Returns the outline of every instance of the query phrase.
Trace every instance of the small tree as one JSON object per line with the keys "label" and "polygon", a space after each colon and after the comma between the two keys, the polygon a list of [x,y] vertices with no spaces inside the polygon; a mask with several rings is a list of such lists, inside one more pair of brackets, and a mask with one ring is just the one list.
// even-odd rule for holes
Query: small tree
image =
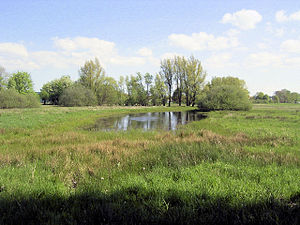
{"label": "small tree", "polygon": [[206,93],[204,98],[200,100],[198,107],[203,110],[250,110],[252,106],[249,97],[247,89],[245,87],[245,82],[237,78],[231,77],[225,77],[221,78],[213,78],[211,82],[206,89]]}
{"label": "small tree", "polygon": [[34,93],[32,80],[30,74],[26,72],[16,72],[18,73],[13,73],[11,77],[8,80],[8,88],[10,89],[14,89],[21,94],[32,93]]}
{"label": "small tree", "polygon": [[70,87],[73,83],[73,82],[70,77],[71,76],[62,76],[61,78],[57,79],[56,79],[45,84],[43,86],[41,90],[40,96],[41,98],[44,102],[49,101],[53,104],[57,105],[59,102],[60,97],[66,88]]}
{"label": "small tree", "polygon": [[96,97],[93,92],[89,89],[79,84],[75,84],[65,89],[60,97],[59,101],[60,105],[71,107],[76,106],[92,106],[97,105],[97,101]]}

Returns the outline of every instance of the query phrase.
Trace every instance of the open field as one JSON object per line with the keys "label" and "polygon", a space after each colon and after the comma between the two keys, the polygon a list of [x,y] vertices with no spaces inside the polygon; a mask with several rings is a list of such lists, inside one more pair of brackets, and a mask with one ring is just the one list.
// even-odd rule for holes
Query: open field
{"label": "open field", "polygon": [[192,109],[191,107],[127,107],[106,107],[68,108],[44,106],[38,109],[26,109],[0,110],[0,224],[20,224],[24,223],[47,224],[88,224],[92,223],[115,224],[155,223],[178,224],[300,224],[300,105],[277,104],[279,105],[256,105],[250,112],[222,111],[208,113],[208,118],[182,127],[175,132],[159,131],[143,132],[136,130],[125,132],[94,132],[83,129],[100,117],[129,112],[176,111]]}

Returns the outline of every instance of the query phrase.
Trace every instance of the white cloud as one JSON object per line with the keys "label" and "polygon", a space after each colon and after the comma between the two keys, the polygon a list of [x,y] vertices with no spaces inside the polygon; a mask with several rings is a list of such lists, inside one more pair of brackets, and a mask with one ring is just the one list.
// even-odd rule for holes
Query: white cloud
{"label": "white cloud", "polygon": [[171,44],[175,46],[181,47],[188,50],[192,51],[211,50],[218,50],[227,49],[233,47],[237,47],[239,44],[238,39],[235,37],[229,37],[223,36],[215,37],[214,35],[205,33],[206,32],[201,32],[199,33],[193,33],[191,36],[183,34],[171,34],[168,38]]}
{"label": "white cloud", "polygon": [[256,24],[260,22],[262,19],[262,17],[257,11],[253,10],[247,10],[243,9],[232,14],[228,13],[225,14],[222,19],[221,22],[225,24],[228,23],[229,23],[243,30],[246,30],[255,28]]}
{"label": "white cloud", "polygon": [[290,39],[292,40],[287,40],[282,43],[281,45],[281,49],[284,51],[291,53],[300,53],[300,40],[294,40]]}
{"label": "white cloud", "polygon": [[12,57],[12,56],[17,57],[27,57],[28,55],[28,53],[26,47],[24,45],[16,43],[12,43],[8,42],[6,43],[0,43],[0,56],[7,57],[7,56]]}
{"label": "white cloud", "polygon": [[68,38],[65,38],[61,39],[57,37],[53,39],[55,47],[62,50],[69,51],[82,51],[86,50],[98,52],[100,50],[104,52],[104,53],[113,52],[115,51],[115,43],[103,40],[96,38],[81,37],[77,37],[72,39]]}
{"label": "white cloud", "polygon": [[146,57],[148,57],[152,56],[152,50],[148,48],[144,47],[142,48],[141,48],[136,52],[140,55]]}
{"label": "white cloud", "polygon": [[[62,39],[55,37],[53,41],[56,50],[50,51],[28,51],[24,45],[15,43],[0,43],[0,64],[6,68],[12,70],[33,70],[45,67],[50,67],[60,69],[65,69],[82,65],[87,60],[98,57],[103,67],[105,67],[110,64],[125,66],[131,66],[144,65],[147,59],[137,56],[123,56],[119,55],[115,43],[95,38],[82,37],[70,38],[62,38]],[[147,52],[145,48],[142,53],[149,55],[149,51]]]}
{"label": "white cloud", "polygon": [[286,15],[286,12],[283,10],[281,10],[276,12],[275,17],[277,21],[278,22],[283,23],[281,22],[294,21],[300,21],[300,11],[295,12],[289,15]]}

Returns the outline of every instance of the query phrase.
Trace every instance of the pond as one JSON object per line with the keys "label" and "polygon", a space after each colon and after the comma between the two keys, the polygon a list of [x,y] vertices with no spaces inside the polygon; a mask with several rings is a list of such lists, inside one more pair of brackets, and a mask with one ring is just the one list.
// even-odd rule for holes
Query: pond
{"label": "pond", "polygon": [[126,131],[132,129],[140,129],[145,131],[152,130],[173,130],[177,129],[178,125],[184,125],[190,122],[200,120],[206,118],[207,116],[201,112],[194,110],[193,111],[171,112],[159,112],[139,113],[115,116],[98,119],[94,125],[88,128],[88,130],[95,131]]}

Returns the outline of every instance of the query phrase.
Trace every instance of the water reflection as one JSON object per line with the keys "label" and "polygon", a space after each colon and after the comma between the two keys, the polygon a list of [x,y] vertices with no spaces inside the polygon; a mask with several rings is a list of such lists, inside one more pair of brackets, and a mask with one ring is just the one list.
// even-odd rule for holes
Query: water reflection
{"label": "water reflection", "polygon": [[171,112],[157,112],[133,114],[103,118],[97,120],[95,124],[88,129],[91,130],[118,131],[126,131],[130,129],[140,129],[145,131],[150,130],[158,129],[167,130],[175,130],[178,125],[184,125],[192,121],[197,121],[206,118],[206,116],[200,112],[193,110],[195,111]]}

